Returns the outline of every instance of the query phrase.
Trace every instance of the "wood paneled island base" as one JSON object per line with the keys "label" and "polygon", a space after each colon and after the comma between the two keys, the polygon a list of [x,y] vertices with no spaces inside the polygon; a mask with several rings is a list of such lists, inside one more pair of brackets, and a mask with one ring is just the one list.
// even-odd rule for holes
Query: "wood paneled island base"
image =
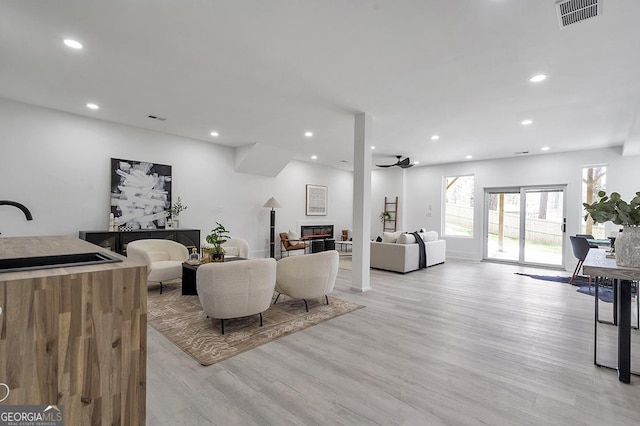
{"label": "wood paneled island base", "polygon": [[[0,381],[9,387],[10,393],[2,405],[62,405],[65,425],[109,424],[144,425],[146,416],[146,338],[147,304],[146,267],[122,258],[123,262],[20,272],[0,273]],[[100,251],[95,245],[70,237],[33,237],[35,255]],[[14,246],[28,246],[28,238],[4,238],[0,243],[0,258],[12,257],[12,251],[7,248],[14,239]],[[21,249],[20,257],[26,255]]]}

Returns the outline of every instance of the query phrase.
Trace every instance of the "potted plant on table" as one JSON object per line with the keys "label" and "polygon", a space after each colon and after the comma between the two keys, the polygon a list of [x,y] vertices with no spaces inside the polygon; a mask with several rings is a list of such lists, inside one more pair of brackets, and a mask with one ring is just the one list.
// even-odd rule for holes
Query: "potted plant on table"
{"label": "potted plant on table", "polygon": [[182,204],[181,198],[182,197],[178,196],[175,203],[170,207],[169,211],[170,217],[171,227],[175,228],[179,228],[179,214],[188,208],[188,206]]}
{"label": "potted plant on table", "polygon": [[211,246],[207,248],[209,252],[213,262],[224,262],[224,251],[221,246],[226,242],[229,236],[229,232],[223,225],[216,221],[216,227],[212,229],[210,234],[205,237],[206,242]]}
{"label": "potted plant on table", "polygon": [[640,267],[640,192],[636,192],[635,197],[629,202],[624,201],[619,193],[613,191],[609,197],[605,191],[598,191],[598,200],[591,204],[583,203],[583,207],[587,213],[585,216],[585,220],[590,216],[595,223],[604,223],[610,221],[617,225],[623,225],[623,230],[619,237],[616,238],[616,262],[618,266],[636,267]]}

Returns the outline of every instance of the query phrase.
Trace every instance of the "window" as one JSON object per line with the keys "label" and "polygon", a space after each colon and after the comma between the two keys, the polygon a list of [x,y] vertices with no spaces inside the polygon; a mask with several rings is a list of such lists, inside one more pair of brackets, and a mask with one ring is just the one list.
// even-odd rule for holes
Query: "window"
{"label": "window", "polygon": [[[582,203],[588,203],[590,204],[596,201],[598,192],[606,190],[606,166],[591,166],[582,168]],[[580,220],[581,226],[581,233],[586,234],[590,234],[597,238],[605,238],[604,224],[594,224],[590,217],[585,221],[585,211],[581,207],[581,216]]]}
{"label": "window", "polygon": [[445,203],[444,220],[444,235],[449,236],[473,236],[474,198],[474,175],[468,176],[458,176],[446,177],[445,181],[444,196]]}

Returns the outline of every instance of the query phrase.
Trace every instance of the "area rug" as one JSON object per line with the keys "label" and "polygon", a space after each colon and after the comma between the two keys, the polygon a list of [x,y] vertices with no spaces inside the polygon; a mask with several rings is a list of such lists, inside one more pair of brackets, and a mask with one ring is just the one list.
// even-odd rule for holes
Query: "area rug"
{"label": "area rug", "polygon": [[[591,288],[589,288],[589,278],[584,276],[576,276],[576,277],[571,284],[579,287],[576,291],[580,293],[595,296],[595,290],[594,283],[591,284]],[[517,275],[527,276],[534,279],[541,280],[565,283],[569,283],[571,276],[552,276],[518,273],[514,273]],[[601,286],[598,291],[599,300],[608,303],[613,303],[613,290],[609,287],[603,287]]]}
{"label": "area rug", "polygon": [[206,318],[197,296],[182,296],[180,287],[165,287],[163,294],[152,290],[148,295],[148,324],[158,331],[201,364],[207,366],[262,345],[280,337],[288,335],[344,314],[365,307],[329,295],[329,306],[319,299],[309,301],[309,313],[305,311],[304,301],[291,299],[283,295],[279,299],[276,305],[272,305],[263,315],[263,327],[259,325],[259,315],[242,318],[225,320],[225,335],[221,334],[220,321]]}

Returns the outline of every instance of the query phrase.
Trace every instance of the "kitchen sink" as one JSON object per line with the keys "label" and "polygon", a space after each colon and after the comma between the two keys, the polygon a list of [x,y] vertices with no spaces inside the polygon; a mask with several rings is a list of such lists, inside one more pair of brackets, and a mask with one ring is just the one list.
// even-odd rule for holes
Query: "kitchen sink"
{"label": "kitchen sink", "polygon": [[58,255],[4,259],[0,259],[0,272],[8,272],[34,270],[64,267],[69,267],[120,262],[123,260],[102,252],[87,253]]}

